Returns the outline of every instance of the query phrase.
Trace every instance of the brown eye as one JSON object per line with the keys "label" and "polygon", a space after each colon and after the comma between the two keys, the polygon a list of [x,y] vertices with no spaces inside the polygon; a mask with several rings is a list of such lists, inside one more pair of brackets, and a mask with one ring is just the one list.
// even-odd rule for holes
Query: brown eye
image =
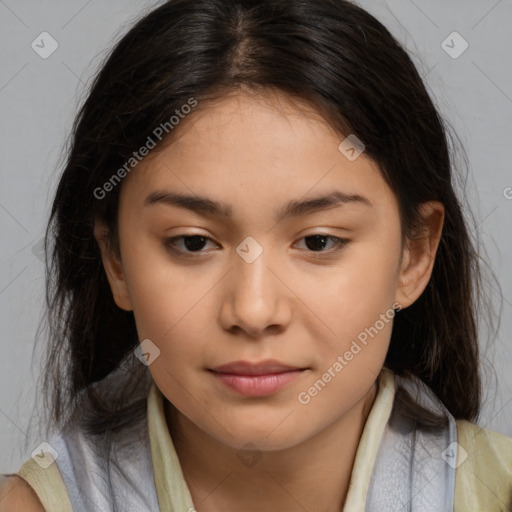
{"label": "brown eye", "polygon": [[[309,235],[300,240],[305,240],[306,249],[313,252],[321,252],[328,253],[335,252],[339,250],[349,242],[349,240],[336,237],[324,234],[317,234],[313,235]],[[328,246],[330,241],[334,244],[326,250],[324,250],[326,246]]]}
{"label": "brown eye", "polygon": [[206,252],[202,250],[210,239],[202,235],[183,235],[167,239],[164,243],[165,246],[173,251],[183,253],[185,254],[190,253],[197,253]]}

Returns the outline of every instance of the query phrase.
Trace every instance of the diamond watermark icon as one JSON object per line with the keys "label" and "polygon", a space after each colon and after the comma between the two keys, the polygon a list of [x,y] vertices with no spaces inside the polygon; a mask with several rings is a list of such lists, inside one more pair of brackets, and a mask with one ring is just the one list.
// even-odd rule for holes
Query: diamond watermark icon
{"label": "diamond watermark icon", "polygon": [[456,469],[459,466],[468,458],[468,452],[458,443],[454,441],[442,452],[441,457],[447,464]]}
{"label": "diamond watermark icon", "polygon": [[467,41],[458,32],[454,31],[449,35],[447,37],[441,44],[442,49],[453,59],[457,59],[468,49],[469,45]]}
{"label": "diamond watermark icon", "polygon": [[32,48],[41,58],[46,59],[50,57],[57,49],[59,45],[57,41],[47,32],[42,32],[32,41],[31,46]]}
{"label": "diamond watermark icon", "polygon": [[262,254],[263,250],[262,246],[252,237],[248,237],[240,243],[236,249],[236,252],[243,258],[246,263],[252,263]]}
{"label": "diamond watermark icon", "polygon": [[146,339],[141,342],[139,346],[134,349],[134,354],[144,365],[148,366],[152,363],[160,356],[160,350],[150,339]]}
{"label": "diamond watermark icon", "polygon": [[32,252],[40,261],[44,263],[45,259],[45,240],[43,236],[41,239],[32,246]]}
{"label": "diamond watermark icon", "polygon": [[247,467],[252,468],[262,457],[262,453],[256,447],[256,446],[251,443],[247,443],[237,454],[237,456],[242,463]]}
{"label": "diamond watermark icon", "polygon": [[365,151],[365,145],[356,135],[352,134],[346,138],[342,141],[338,147],[339,151],[350,161],[354,161]]}
{"label": "diamond watermark icon", "polygon": [[31,455],[34,460],[38,465],[44,469],[47,469],[58,458],[58,454],[56,450],[47,442],[43,442],[33,451]]}

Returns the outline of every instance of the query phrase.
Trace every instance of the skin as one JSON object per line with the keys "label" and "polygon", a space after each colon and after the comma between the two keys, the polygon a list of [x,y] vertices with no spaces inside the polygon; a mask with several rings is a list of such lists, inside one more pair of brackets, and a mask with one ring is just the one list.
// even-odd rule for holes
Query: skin
{"label": "skin", "polygon": [[[363,154],[352,162],[337,149],[343,138],[307,105],[278,93],[254,95],[243,90],[201,105],[181,123],[165,146],[140,163],[122,183],[119,208],[120,259],[107,246],[104,226],[97,222],[95,231],[114,298],[120,309],[133,310],[140,341],[149,338],[161,351],[148,368],[166,399],[166,418],[196,509],[200,512],[236,510],[337,511],[344,506],[359,439],[377,392],[376,379],[383,365],[391,337],[391,321],[305,406],[296,397],[314,384],[361,333],[397,303],[406,308],[420,296],[430,277],[445,214],[442,205],[432,201],[421,206],[425,226],[413,241],[402,241],[397,200],[374,162]],[[207,368],[238,360],[259,361],[270,358],[307,370],[270,397],[243,397],[224,386]],[[144,206],[144,199],[156,189],[199,195],[230,205],[232,218],[206,214],[163,203]],[[336,190],[365,197],[371,205],[352,202],[276,222],[275,213],[291,200],[305,200]],[[249,264],[235,250],[248,237],[254,238],[264,252]],[[209,239],[189,250],[180,237],[173,242],[180,256],[166,248],[165,240],[186,235],[202,235]],[[237,457],[249,442],[259,460],[249,468]],[[331,238],[322,243],[303,237],[321,234],[348,240],[340,249]]]}
{"label": "skin", "polygon": [[0,477],[0,512],[11,512],[15,511],[34,512],[46,512],[43,506],[36,494],[29,484],[18,476]]}

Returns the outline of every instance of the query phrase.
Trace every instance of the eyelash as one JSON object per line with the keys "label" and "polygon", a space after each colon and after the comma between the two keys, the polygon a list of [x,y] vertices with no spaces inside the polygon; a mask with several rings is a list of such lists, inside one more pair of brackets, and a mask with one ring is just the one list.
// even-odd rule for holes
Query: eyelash
{"label": "eyelash", "polygon": [[[335,246],[329,250],[321,251],[316,251],[308,250],[314,258],[318,258],[327,257],[339,252],[341,250],[351,241],[349,240],[322,233],[315,233],[301,238],[300,240],[303,240],[307,238],[322,237],[330,239],[335,242]],[[199,237],[211,241],[209,237],[197,234],[198,235],[181,235],[164,240],[164,246],[171,252],[179,256],[186,257],[199,257],[205,251],[184,251],[175,247],[175,240]]]}

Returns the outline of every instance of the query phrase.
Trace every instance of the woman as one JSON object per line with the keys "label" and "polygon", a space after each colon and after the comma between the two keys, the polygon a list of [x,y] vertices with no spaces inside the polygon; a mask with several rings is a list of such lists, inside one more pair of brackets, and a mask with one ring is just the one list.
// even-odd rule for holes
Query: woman
{"label": "woman", "polygon": [[55,196],[47,236],[53,242],[48,284],[52,332],[46,384],[50,400],[52,434],[9,482],[3,508],[25,499],[26,510],[254,510],[375,510],[506,510],[512,506],[512,439],[474,425],[481,404],[476,318],[479,265],[453,185],[447,137],[438,113],[409,57],[384,26],[362,9],[346,1],[171,0],[144,17],[123,37],[101,69],[76,120],[69,156]]}

